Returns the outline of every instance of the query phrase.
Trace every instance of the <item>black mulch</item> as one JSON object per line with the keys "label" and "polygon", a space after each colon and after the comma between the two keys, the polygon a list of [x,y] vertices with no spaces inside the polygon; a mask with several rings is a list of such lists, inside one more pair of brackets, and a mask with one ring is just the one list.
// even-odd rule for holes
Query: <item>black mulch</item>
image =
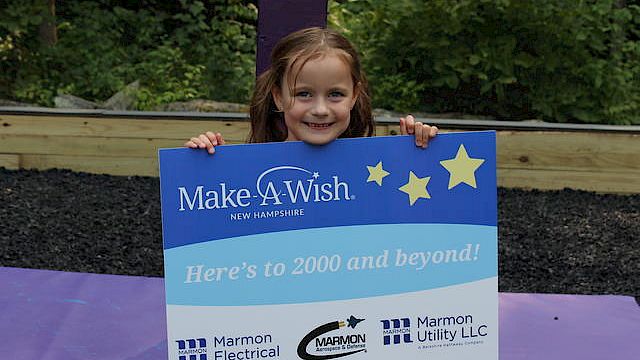
{"label": "black mulch", "polygon": [[[97,175],[60,170],[40,171],[22,170],[16,171],[0,168],[0,266],[18,267],[83,272],[151,276],[163,276],[163,261],[158,178]],[[640,194],[628,196],[598,194],[567,189],[560,191],[528,191],[499,188],[499,285],[502,292],[533,292],[540,293],[640,295]]]}

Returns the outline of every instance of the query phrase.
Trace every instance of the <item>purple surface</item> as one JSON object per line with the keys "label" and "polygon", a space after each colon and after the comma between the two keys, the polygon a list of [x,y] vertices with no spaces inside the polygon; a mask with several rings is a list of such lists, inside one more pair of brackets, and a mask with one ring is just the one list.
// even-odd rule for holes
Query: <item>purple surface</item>
{"label": "purple surface", "polygon": [[517,294],[511,293],[499,293],[499,318],[500,330],[499,344],[500,360],[537,359],[549,360],[562,359],[578,359],[582,360],[599,359],[640,359],[640,308],[634,298],[625,296],[596,295]]}
{"label": "purple surface", "polygon": [[0,359],[35,359],[44,360],[63,359],[67,360],[82,359],[167,359],[166,323],[163,279],[22,269],[0,267]]}
{"label": "purple surface", "polygon": [[270,66],[270,57],[273,46],[283,37],[293,32],[304,28],[313,27],[326,27],[327,19],[327,0],[258,0],[258,34],[256,68],[256,75],[260,74]]}
{"label": "purple surface", "polygon": [[[166,326],[163,279],[153,278],[90,274],[0,267],[0,359],[66,359],[167,359]],[[633,298],[624,296],[600,296],[500,293],[500,332],[499,347],[501,360],[534,359],[555,360],[582,359],[627,359],[638,358],[640,351],[640,309]]]}

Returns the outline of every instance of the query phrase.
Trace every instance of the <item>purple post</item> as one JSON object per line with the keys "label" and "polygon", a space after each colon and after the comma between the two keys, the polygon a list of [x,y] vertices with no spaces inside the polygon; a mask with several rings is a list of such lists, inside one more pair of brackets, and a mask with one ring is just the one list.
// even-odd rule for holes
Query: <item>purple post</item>
{"label": "purple post", "polygon": [[278,40],[292,32],[305,28],[312,27],[326,27],[327,17],[327,0],[258,0],[258,36],[256,66],[256,77],[267,69],[270,63],[270,58],[271,50]]}

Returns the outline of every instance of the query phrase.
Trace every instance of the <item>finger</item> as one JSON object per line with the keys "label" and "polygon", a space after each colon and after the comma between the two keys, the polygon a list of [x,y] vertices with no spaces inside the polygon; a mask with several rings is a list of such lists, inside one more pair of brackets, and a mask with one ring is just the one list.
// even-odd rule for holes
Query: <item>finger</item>
{"label": "finger", "polygon": [[415,124],[416,126],[415,119],[412,115],[407,115],[406,120],[407,135],[408,134],[414,134],[415,130]]}
{"label": "finger", "polygon": [[190,140],[184,143],[185,148],[186,147],[193,148],[197,148],[198,146],[191,140]]}
{"label": "finger", "polygon": [[430,138],[432,138],[436,136],[438,132],[439,129],[435,126],[431,126],[430,129]]}
{"label": "finger", "polygon": [[424,128],[422,123],[420,122],[416,122],[414,126],[415,138],[416,147],[417,146],[423,146],[424,143],[423,139],[424,133]]}
{"label": "finger", "polygon": [[429,142],[431,134],[431,130],[429,125],[425,125],[424,124],[422,134],[423,132],[422,144],[423,142],[422,148],[425,149],[428,147]]}
{"label": "finger", "polygon": [[207,134],[201,134],[197,137],[200,141],[201,148],[202,147],[206,147],[212,145],[210,139],[205,135]]}
{"label": "finger", "polygon": [[200,133],[199,138],[201,142],[199,146],[199,147],[204,149],[205,148],[208,150],[213,147],[210,140],[209,139],[205,134],[201,134]]}
{"label": "finger", "polygon": [[219,145],[216,135],[212,132],[209,131],[205,133],[206,137],[208,138],[212,145],[212,146],[216,146]]}
{"label": "finger", "polygon": [[225,141],[223,137],[220,133],[216,133],[216,137],[219,145],[225,145]]}
{"label": "finger", "polygon": [[189,142],[194,144],[195,148],[199,148],[201,143],[200,139],[196,137],[192,137]]}
{"label": "finger", "polygon": [[425,125],[424,134],[424,144],[423,148],[427,148],[430,141],[433,138],[437,135],[438,129],[437,127],[433,126]]}
{"label": "finger", "polygon": [[208,132],[204,133],[206,134],[202,134],[201,133],[200,138],[204,144],[204,148],[206,148],[209,154],[213,154],[215,151],[215,147],[217,144],[217,140],[214,133]]}
{"label": "finger", "polygon": [[207,132],[206,134],[207,136],[210,140],[212,144],[212,146],[206,148],[209,154],[214,154],[216,150],[215,147],[219,145],[220,145],[217,135],[211,132]]}
{"label": "finger", "polygon": [[401,135],[407,135],[406,119],[402,117],[400,119],[400,129]]}
{"label": "finger", "polygon": [[188,141],[192,142],[198,149],[200,147],[201,141],[198,137],[193,137]]}

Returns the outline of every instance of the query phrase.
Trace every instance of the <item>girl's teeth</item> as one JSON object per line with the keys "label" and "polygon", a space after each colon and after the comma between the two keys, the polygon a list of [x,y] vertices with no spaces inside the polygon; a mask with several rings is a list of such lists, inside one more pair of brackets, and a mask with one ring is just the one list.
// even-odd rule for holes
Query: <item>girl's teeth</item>
{"label": "girl's teeth", "polygon": [[325,128],[330,126],[330,124],[319,124],[309,123],[307,124],[311,127],[318,128]]}

